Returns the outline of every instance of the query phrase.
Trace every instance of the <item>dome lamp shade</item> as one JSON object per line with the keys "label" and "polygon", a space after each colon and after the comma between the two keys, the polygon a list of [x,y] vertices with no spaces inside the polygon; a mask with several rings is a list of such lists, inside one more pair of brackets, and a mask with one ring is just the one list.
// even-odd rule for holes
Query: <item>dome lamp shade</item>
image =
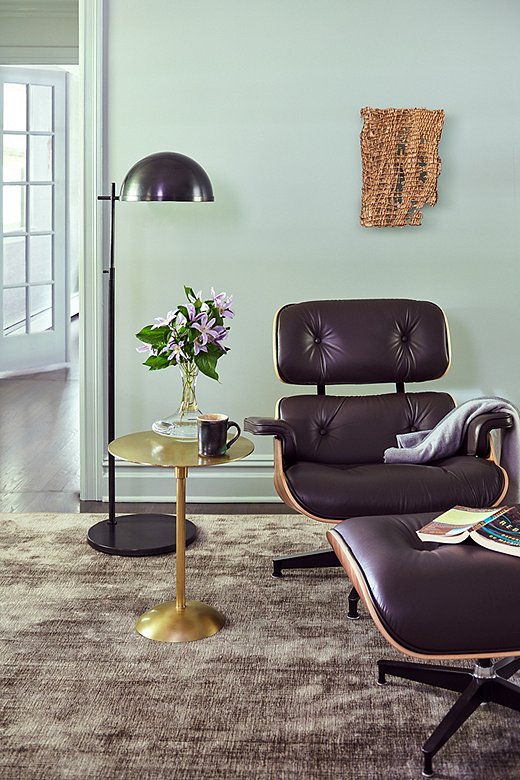
{"label": "dome lamp shade", "polygon": [[133,165],[126,175],[121,186],[120,200],[133,202],[148,201],[167,201],[210,202],[214,200],[213,190],[210,179],[202,167],[196,161],[185,155],[175,152],[158,152],[145,157]]}

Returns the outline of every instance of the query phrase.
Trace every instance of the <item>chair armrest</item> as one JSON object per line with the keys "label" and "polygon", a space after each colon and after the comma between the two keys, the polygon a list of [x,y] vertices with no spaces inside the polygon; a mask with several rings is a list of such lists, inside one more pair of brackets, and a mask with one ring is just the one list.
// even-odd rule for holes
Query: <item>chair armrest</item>
{"label": "chair armrest", "polygon": [[505,429],[513,427],[514,423],[513,417],[505,412],[490,413],[482,414],[474,418],[468,427],[465,444],[466,454],[479,457],[488,457],[490,448],[489,435],[492,430]]}
{"label": "chair armrest", "polygon": [[248,417],[244,419],[244,430],[255,435],[271,435],[281,440],[285,460],[292,463],[296,458],[296,439],[294,431],[290,425],[285,421],[281,419],[258,417]]}

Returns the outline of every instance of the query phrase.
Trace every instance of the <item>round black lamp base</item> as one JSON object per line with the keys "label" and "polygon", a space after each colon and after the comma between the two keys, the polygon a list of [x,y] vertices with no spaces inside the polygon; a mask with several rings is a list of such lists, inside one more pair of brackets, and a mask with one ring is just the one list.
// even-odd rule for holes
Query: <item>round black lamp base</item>
{"label": "round black lamp base", "polygon": [[[107,554],[126,556],[145,556],[158,555],[175,551],[176,547],[176,520],[173,515],[155,514],[133,514],[129,515],[117,516],[114,524],[107,520],[102,521],[89,528],[86,539],[92,548]],[[186,521],[186,546],[196,539],[197,527],[190,521]]]}

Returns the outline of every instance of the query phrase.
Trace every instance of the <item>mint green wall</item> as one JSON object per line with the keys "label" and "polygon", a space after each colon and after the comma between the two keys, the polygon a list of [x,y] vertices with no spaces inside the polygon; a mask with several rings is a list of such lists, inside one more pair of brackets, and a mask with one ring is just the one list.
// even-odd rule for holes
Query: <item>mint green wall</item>
{"label": "mint green wall", "polygon": [[[135,161],[154,151],[175,150],[192,156],[206,168],[217,196],[214,204],[119,204],[117,214],[119,433],[142,429],[177,405],[180,384],[174,369],[150,374],[141,365],[133,334],[145,323],[180,303],[183,284],[232,292],[237,303],[228,356],[220,362],[221,386],[202,377],[198,394],[204,411],[225,411],[240,421],[246,414],[270,414],[284,387],[273,377],[271,351],[271,325],[274,312],[283,303],[313,298],[406,297],[431,299],[445,308],[451,324],[453,364],[450,374],[435,386],[453,390],[458,399],[498,393],[520,404],[519,337],[519,181],[520,97],[518,93],[520,4],[512,0],[440,0],[428,5],[403,1],[290,0],[173,2],[169,0],[110,0],[108,12],[108,180],[119,182]],[[437,207],[425,207],[422,227],[369,229],[359,226],[361,178],[359,139],[362,106],[443,108],[447,114],[440,146],[442,166]],[[271,442],[257,439],[257,453],[271,453]]]}

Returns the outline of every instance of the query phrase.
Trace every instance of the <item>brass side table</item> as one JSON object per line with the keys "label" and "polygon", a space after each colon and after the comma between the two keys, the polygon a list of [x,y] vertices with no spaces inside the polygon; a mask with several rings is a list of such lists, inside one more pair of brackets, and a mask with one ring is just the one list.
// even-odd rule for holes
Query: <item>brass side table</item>
{"label": "brass side table", "polygon": [[142,615],[136,623],[136,630],[146,638],[167,642],[184,642],[206,638],[218,632],[225,623],[225,617],[211,606],[198,601],[186,601],[185,597],[186,499],[186,482],[189,468],[205,467],[223,464],[243,459],[253,452],[254,446],[250,440],[241,436],[224,456],[208,457],[199,457],[197,442],[182,442],[162,436],[151,431],[145,431],[120,437],[111,442],[108,448],[111,454],[123,460],[154,466],[174,468],[176,480],[176,599],[153,607]]}

